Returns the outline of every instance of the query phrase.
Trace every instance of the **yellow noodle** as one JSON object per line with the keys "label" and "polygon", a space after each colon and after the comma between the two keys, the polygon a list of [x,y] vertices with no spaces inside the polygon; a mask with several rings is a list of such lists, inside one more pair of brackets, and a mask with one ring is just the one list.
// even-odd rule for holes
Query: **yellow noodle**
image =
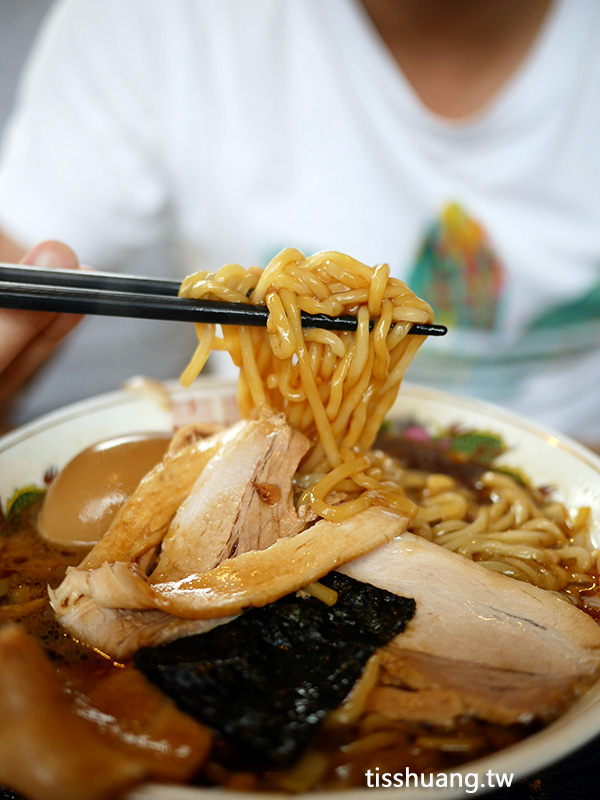
{"label": "yellow noodle", "polygon": [[[432,321],[431,309],[402,283],[391,278],[386,264],[372,268],[340,253],[324,252],[305,258],[298,250],[288,249],[277,255],[264,270],[229,264],[214,274],[201,272],[184,280],[181,295],[267,305],[270,313],[267,328],[225,327],[220,339],[213,326],[198,326],[199,345],[182,378],[188,385],[202,367],[211,349],[226,349],[240,369],[238,401],[243,416],[255,415],[259,409],[284,413],[290,422],[314,442],[296,477],[296,484],[317,514],[338,521],[375,502],[414,513],[411,497],[419,506],[411,530],[490,569],[575,597],[595,582],[600,565],[600,554],[590,551],[586,537],[590,510],[567,512],[563,504],[537,495],[508,476],[491,470],[480,476],[480,485],[489,498],[485,501],[450,476],[401,469],[371,450],[383,418],[392,405],[408,365],[423,339],[408,334],[412,323]],[[311,313],[352,314],[359,319],[356,333],[302,329],[300,310]],[[370,319],[378,320],[370,332]]]}
{"label": "yellow noodle", "polygon": [[334,590],[319,582],[314,582],[304,587],[305,592],[329,606],[334,606],[338,598],[338,593]]}
{"label": "yellow noodle", "polygon": [[[307,489],[312,487],[301,476],[321,476],[308,495],[315,513],[337,521],[375,502],[414,512],[414,505],[403,496],[403,490],[393,478],[381,482],[371,474],[368,488],[353,480],[355,474],[367,472],[376,457],[369,452],[385,415],[392,404],[410,362],[424,338],[408,335],[413,322],[432,322],[431,306],[416,297],[402,282],[390,277],[388,265],[368,266],[343,254],[325,251],[306,258],[296,249],[285,250],[274,258],[264,270],[229,264],[214,274],[203,272],[187,277],[181,286],[180,295],[266,305],[269,311],[267,328],[225,328],[222,339],[215,336],[214,328],[198,326],[199,346],[184,375],[187,386],[203,367],[211,348],[226,349],[240,368],[238,402],[243,416],[251,416],[261,410],[284,413],[289,421],[315,443],[303,461],[297,481]],[[302,329],[300,311],[312,313],[353,314],[359,321],[355,334]],[[349,496],[344,502],[332,506],[326,498],[331,491],[339,491],[338,482]],[[370,332],[370,319],[378,320]],[[333,483],[327,477],[335,474]]]}
{"label": "yellow noodle", "polygon": [[304,792],[309,790],[319,781],[326,771],[329,764],[329,757],[324,753],[309,748],[299,760],[286,772],[279,776],[277,782],[279,787],[287,792],[296,793]]}
{"label": "yellow noodle", "polygon": [[357,722],[365,710],[368,697],[377,684],[379,673],[380,654],[376,651],[368,660],[360,677],[342,704],[328,715],[326,722],[327,726],[348,725]]}
{"label": "yellow noodle", "polygon": [[588,591],[596,586],[599,563],[596,552],[591,550],[582,532],[578,531],[579,541],[573,541],[567,522],[571,518],[584,523],[590,519],[585,513],[568,512],[563,504],[537,496],[529,488],[519,485],[512,477],[491,471],[481,475],[480,482],[489,493],[489,500],[485,501],[449,476],[406,470],[400,481],[408,495],[417,501],[418,511],[410,530],[450,550],[478,562],[489,569],[577,599],[581,591]]}

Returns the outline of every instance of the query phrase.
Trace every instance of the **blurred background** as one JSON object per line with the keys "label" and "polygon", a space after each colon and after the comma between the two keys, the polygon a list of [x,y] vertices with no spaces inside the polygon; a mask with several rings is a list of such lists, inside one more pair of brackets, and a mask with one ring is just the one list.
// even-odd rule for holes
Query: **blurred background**
{"label": "blurred background", "polygon": [[53,0],[3,0],[0,5],[0,132],[2,131],[14,100],[18,77],[30,45],[45,14],[53,4]]}
{"label": "blurred background", "polygon": [[[188,325],[178,323],[112,318],[109,325],[102,317],[90,317],[64,342],[62,347],[38,371],[29,383],[31,390],[19,393],[10,413],[11,426],[26,422],[63,404],[65,396],[72,402],[121,387],[133,374],[150,375],[159,379],[170,379],[179,374],[193,349],[196,338]],[[55,0],[0,0],[0,138],[4,131],[14,104],[17,100],[22,69],[46,15],[55,4]],[[172,257],[171,244],[159,242],[136,253],[128,265],[128,271],[139,271],[149,275],[163,275],[165,263]],[[135,365],[125,359],[111,358],[110,374],[93,366],[104,362],[107,353],[116,353],[134,329],[144,332],[151,344],[139,353]],[[180,346],[182,341],[189,343],[182,353]],[[160,325],[161,337],[153,335]]]}
{"label": "blurred background", "polygon": [[[367,263],[389,262],[393,272],[436,309],[436,320],[449,326],[450,335],[423,348],[407,376],[412,381],[490,400],[595,445],[600,439],[600,202],[596,129],[600,123],[599,5],[585,0],[498,0],[492,3],[403,0],[267,3],[271,16],[253,16],[253,3],[135,2],[81,0],[66,5],[84,12],[57,25],[46,49],[38,48],[29,103],[24,103],[0,178],[2,227],[31,247],[38,238],[37,199],[43,221],[39,238],[64,238],[84,261],[99,269],[176,277],[233,261],[264,266],[283,247],[342,250]],[[161,380],[179,375],[196,343],[191,325],[89,316],[0,414],[12,427],[67,403],[115,389],[136,373]],[[42,22],[59,0],[0,0],[0,135],[19,96],[19,76]],[[129,63],[132,83],[121,107],[131,113],[126,126],[117,112],[120,82],[109,69],[104,95],[88,91],[93,53],[117,70]],[[131,171],[115,168],[115,144],[135,143]],[[325,135],[295,136],[297,119],[318,119]],[[146,151],[146,131],[162,130],[165,119],[170,133]],[[282,107],[290,112],[289,136],[280,136]],[[68,186],[67,174],[76,190],[59,199],[58,187]],[[191,59],[173,60],[168,41]],[[131,46],[134,31],[144,59],[137,60]],[[101,36],[100,22],[121,36]],[[198,34],[205,34],[207,47],[198,47]],[[236,59],[221,57],[233,45]],[[125,7],[134,14],[120,24]],[[159,87],[146,97],[141,87]],[[282,8],[293,16],[283,25]],[[50,165],[65,167],[58,176]]]}

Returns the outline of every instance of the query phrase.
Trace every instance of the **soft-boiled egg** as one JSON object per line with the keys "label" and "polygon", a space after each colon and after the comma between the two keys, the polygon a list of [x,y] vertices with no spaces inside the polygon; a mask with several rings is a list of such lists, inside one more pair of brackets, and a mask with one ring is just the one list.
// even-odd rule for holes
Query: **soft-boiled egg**
{"label": "soft-boiled egg", "polygon": [[143,476],[162,459],[171,437],[161,433],[150,433],[123,436],[100,442],[84,450],[73,458],[59,473],[50,485],[41,510],[38,523],[39,532],[46,539],[61,544],[91,545],[97,542],[107,530],[116,513],[134,491]]}

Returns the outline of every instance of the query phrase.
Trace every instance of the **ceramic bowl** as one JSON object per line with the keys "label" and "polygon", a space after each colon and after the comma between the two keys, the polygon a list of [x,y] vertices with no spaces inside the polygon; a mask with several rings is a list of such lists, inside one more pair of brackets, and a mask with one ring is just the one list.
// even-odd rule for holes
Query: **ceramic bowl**
{"label": "ceramic bowl", "polygon": [[[102,439],[128,433],[147,431],[168,431],[194,418],[228,424],[236,419],[235,388],[231,382],[214,379],[200,379],[189,391],[170,383],[160,392],[124,390],[103,395],[64,408],[16,430],[0,439],[0,500],[4,509],[17,489],[27,485],[42,485],[47,470],[60,468],[82,449]],[[493,405],[405,383],[390,416],[413,419],[435,435],[453,426],[499,434],[507,447],[500,463],[523,470],[535,484],[555,486],[557,497],[569,506],[590,506],[592,510],[591,537],[595,546],[600,546],[600,458],[569,438],[548,430]],[[600,733],[600,680],[560,718],[540,732],[511,747],[454,770],[451,786],[433,789],[413,787],[386,790],[386,797],[407,800],[468,797],[477,782],[479,792],[487,788],[486,773],[513,775],[513,782],[558,760]],[[146,785],[131,792],[127,800],[207,800],[209,791],[189,787]],[[360,788],[336,792],[336,800],[372,800],[372,789]]]}

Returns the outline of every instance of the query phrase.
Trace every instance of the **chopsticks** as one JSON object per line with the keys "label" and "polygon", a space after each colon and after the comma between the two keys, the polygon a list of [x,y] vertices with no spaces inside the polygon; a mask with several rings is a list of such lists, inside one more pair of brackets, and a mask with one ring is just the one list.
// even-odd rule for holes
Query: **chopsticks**
{"label": "chopsticks", "polygon": [[[0,307],[14,309],[179,321],[211,323],[227,325],[265,326],[269,313],[266,306],[184,298],[178,297],[180,282],[173,280],[79,270],[59,270],[0,263]],[[302,312],[302,327],[346,331],[356,330],[357,318],[348,315],[333,317],[322,314],[312,315]],[[448,330],[443,325],[414,324],[408,332],[415,335],[443,336]]]}

